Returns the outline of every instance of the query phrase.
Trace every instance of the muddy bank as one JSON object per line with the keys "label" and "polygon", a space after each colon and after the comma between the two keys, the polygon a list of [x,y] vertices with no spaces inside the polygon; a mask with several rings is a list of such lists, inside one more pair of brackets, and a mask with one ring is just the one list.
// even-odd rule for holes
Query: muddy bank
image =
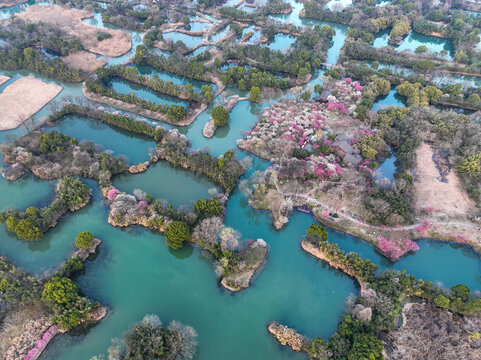
{"label": "muddy bank", "polygon": [[9,7],[17,5],[26,3],[29,0],[2,0],[4,1],[0,2],[0,9],[2,8]]}
{"label": "muddy bank", "polygon": [[306,337],[298,333],[293,329],[273,321],[268,324],[268,329],[269,333],[273,335],[280,344],[284,346],[289,346],[292,350],[296,351],[300,351],[304,350],[308,345],[309,347],[310,340]]}
{"label": "muddy bank", "polygon": [[10,77],[2,75],[0,75],[0,86],[2,85],[10,79]]}
{"label": "muddy bank", "polygon": [[322,251],[321,251],[319,247],[314,245],[308,241],[304,240],[301,243],[301,248],[308,253],[315,257],[328,263],[330,267],[343,271],[343,272],[356,280],[359,284],[361,288],[361,294],[364,289],[364,285],[363,281],[359,278],[357,274],[344,266],[336,262],[330,258]]}
{"label": "muddy bank", "polygon": [[3,109],[0,113],[0,131],[15,129],[41,109],[61,92],[62,88],[61,86],[44,82],[32,76],[25,76],[8,85],[0,95],[0,109]]}

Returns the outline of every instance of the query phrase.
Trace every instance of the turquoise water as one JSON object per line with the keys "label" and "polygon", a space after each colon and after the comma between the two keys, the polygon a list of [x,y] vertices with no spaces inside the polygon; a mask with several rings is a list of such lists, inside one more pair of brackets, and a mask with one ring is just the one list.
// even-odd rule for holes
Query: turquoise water
{"label": "turquoise water", "polygon": [[123,94],[128,94],[132,93],[142,98],[147,99],[154,102],[158,104],[177,105],[182,105],[186,107],[188,104],[188,102],[171,96],[166,95],[162,95],[142,85],[127,81],[123,79],[119,78],[114,78],[110,80],[110,85],[114,90]]}
{"label": "turquoise water", "polygon": [[207,28],[213,24],[206,22],[191,22],[190,25],[190,31],[194,32],[197,31],[201,31]]}
{"label": "turquoise water", "polygon": [[167,162],[161,161],[150,166],[147,171],[137,174],[121,174],[113,177],[113,185],[122,191],[132,194],[135,189],[140,189],[157,199],[166,199],[175,207],[183,205],[190,205],[197,200],[211,197],[208,191],[209,189],[216,188],[215,185],[201,177],[191,173],[185,170],[172,167]]}
{"label": "turquoise water", "polygon": [[151,76],[156,75],[160,78],[166,81],[170,81],[178,85],[183,85],[192,84],[194,88],[199,91],[203,85],[208,85],[212,86],[214,93],[217,88],[215,84],[197,80],[177,75],[176,74],[159,71],[152,67],[153,66],[143,65],[142,66],[130,65],[135,67],[139,72],[139,73],[143,75],[147,75]]}
{"label": "turquoise water", "polygon": [[405,101],[405,97],[399,95],[395,89],[391,89],[388,95],[378,97],[375,103],[374,102],[373,110],[377,111],[390,106],[395,105],[393,106],[398,106],[405,107],[406,105]]}
{"label": "turquoise water", "polygon": [[169,39],[175,42],[179,40],[181,40],[187,47],[191,48],[196,46],[204,41],[204,38],[201,36],[196,36],[188,35],[183,33],[175,32],[169,32],[171,33],[167,33],[163,34],[164,39],[167,40]]}
{"label": "turquoise water", "polygon": [[338,11],[342,10],[347,7],[352,5],[353,0],[331,0],[324,6],[328,9],[332,11]]}
{"label": "turquoise water", "polygon": [[[416,48],[421,45],[425,45],[430,53],[439,52],[443,50],[448,51],[448,55],[444,56],[445,59],[452,60],[454,53],[454,46],[451,40],[429,36],[411,31],[407,37],[406,37],[401,45],[395,47],[397,51],[415,51]],[[388,28],[378,33],[375,38],[373,45],[375,47],[384,47],[390,45],[388,41],[391,28]]]}
{"label": "turquoise water", "polygon": [[253,32],[253,35],[249,38],[248,42],[256,42],[262,35],[260,30],[256,30],[255,27],[256,26],[251,25],[250,27],[244,28],[242,33],[241,38],[245,35],[250,32]]}
{"label": "turquoise water", "polygon": [[[0,226],[0,253],[9,257],[17,265],[35,274],[50,271],[72,254],[75,236],[82,231],[90,231],[104,240],[99,255],[94,262],[87,262],[85,273],[76,279],[86,296],[108,306],[110,310],[108,317],[84,334],[66,334],[58,336],[41,359],[84,360],[107,351],[111,338],[119,336],[147,313],[156,313],[166,324],[174,318],[191,325],[199,332],[199,348],[196,359],[208,360],[219,359],[304,359],[304,356],[282,347],[266,332],[267,323],[273,319],[293,327],[307,335],[329,337],[335,330],[349,294],[358,292],[353,281],[302,251],[298,242],[315,218],[295,211],[285,229],[275,232],[268,212],[253,210],[244,195],[235,189],[227,205],[226,224],[240,230],[243,239],[262,238],[268,243],[269,252],[265,266],[255,277],[250,288],[238,294],[231,294],[218,286],[211,259],[205,257],[196,249],[187,247],[179,251],[169,251],[162,236],[140,227],[120,229],[107,224],[108,207],[94,181],[86,181],[93,190],[92,200],[86,207],[65,217],[37,243],[24,242],[7,233],[4,225]],[[394,265],[370,245],[353,237],[329,230],[329,238],[348,251],[355,251],[377,263],[382,268],[404,269],[417,276],[449,287],[463,282],[474,290],[481,290],[481,263],[477,254],[467,247],[426,240],[419,241],[420,250],[403,258]],[[165,198],[176,207],[182,205],[191,206],[193,201],[210,196],[208,191],[215,186],[203,178],[171,167],[166,162],[159,162],[141,174],[115,176],[112,182],[120,189],[130,192],[139,188],[158,198]],[[263,109],[275,100],[269,99],[257,105],[243,100],[232,109],[228,126],[217,129],[214,137],[205,140],[201,132],[218,100],[190,126],[179,128],[192,142],[192,148],[197,149],[207,146],[215,157],[236,146],[236,142],[246,130],[252,128]],[[152,141],[132,135],[92,120],[71,116],[64,119],[54,128],[80,139],[90,139],[119,154],[124,154],[133,162],[147,160]],[[36,180],[32,175],[11,183],[0,177],[0,210],[12,206],[23,209],[30,205],[44,206],[52,200],[56,183]],[[337,31],[328,54],[328,63],[336,63],[345,37],[346,26],[299,19],[298,14],[303,5],[292,0],[293,14],[274,17],[298,25],[328,24]],[[132,91],[149,99],[164,103],[169,100],[135,84],[126,84],[119,81],[116,86],[127,92]],[[60,84],[65,87],[56,100],[61,101],[68,96],[81,96],[81,84]],[[236,158],[252,157],[253,165],[246,178],[256,170],[264,170],[270,164],[236,149]],[[397,105],[403,102],[392,93],[376,102],[376,106]],[[0,133],[0,142],[8,141],[8,135],[22,135],[26,130],[20,129]],[[392,176],[392,159],[387,159],[380,167],[383,173]],[[317,71],[308,85],[322,84],[322,71]],[[246,92],[227,88],[225,95],[247,96]],[[0,72],[14,77],[10,82],[30,72]],[[127,61],[132,52],[108,62],[113,63]],[[162,73],[165,79],[182,82],[183,78]],[[50,113],[46,106],[34,118],[40,118]]]}
{"label": "turquoise water", "polygon": [[211,37],[210,41],[212,42],[216,42],[223,38],[225,36],[230,32],[229,26],[226,26],[226,27],[222,29]]}
{"label": "turquoise water", "polygon": [[215,48],[215,46],[208,45],[200,47],[193,51],[194,52],[189,53],[189,56],[196,56],[202,54],[204,51],[209,50]]}
{"label": "turquoise water", "polygon": [[275,35],[274,39],[271,43],[267,45],[271,50],[278,50],[284,52],[286,52],[290,47],[296,40],[296,37],[291,35],[280,33],[279,33]]}
{"label": "turquoise water", "polygon": [[439,52],[442,50],[448,51],[448,54],[445,58],[449,60],[453,60],[454,51],[454,47],[451,39],[444,39],[425,35],[417,33],[413,31],[404,39],[402,44],[396,48],[399,51],[407,50],[410,51],[414,51],[418,46],[423,45],[427,46],[429,52],[433,53],[435,52]]}
{"label": "turquoise water", "polygon": [[387,178],[392,183],[394,179],[394,173],[396,169],[395,160],[396,162],[396,156],[393,155],[385,159],[379,166],[376,170],[380,175],[378,178]]}
{"label": "turquoise water", "polygon": [[94,143],[102,145],[105,150],[112,150],[114,155],[124,155],[129,159],[129,163],[134,164],[149,160],[149,149],[155,147],[155,142],[146,136],[142,136],[120,129],[116,129],[98,120],[85,117],[81,117],[73,115],[68,115],[60,119],[55,127],[49,128],[47,130],[52,129],[72,137],[77,137],[78,141],[87,140],[93,141]]}

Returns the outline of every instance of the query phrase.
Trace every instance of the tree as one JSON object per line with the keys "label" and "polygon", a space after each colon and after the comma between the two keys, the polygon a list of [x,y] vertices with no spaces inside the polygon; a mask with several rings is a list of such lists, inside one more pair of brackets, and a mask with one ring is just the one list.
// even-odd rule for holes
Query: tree
{"label": "tree", "polygon": [[481,100],[480,96],[478,94],[474,93],[468,96],[467,100],[470,104],[477,105]]}
{"label": "tree", "polygon": [[214,216],[219,215],[223,212],[223,208],[222,206],[216,198],[212,198],[207,200],[202,199],[197,201],[194,206],[194,211],[202,215],[209,215]]}
{"label": "tree", "polygon": [[253,102],[259,102],[260,100],[260,88],[256,86],[255,86],[251,88],[250,93],[250,100]]}
{"label": "tree", "polygon": [[29,220],[25,219],[21,219],[18,223],[15,228],[15,231],[17,235],[20,239],[23,239],[29,241],[37,241],[41,239],[43,235],[42,231],[37,227]]}
{"label": "tree", "polygon": [[439,307],[444,308],[448,308],[450,304],[450,300],[444,296],[440,294],[434,298],[434,304]]}
{"label": "tree", "polygon": [[94,237],[93,236],[90,232],[82,232],[77,235],[75,245],[80,249],[85,249],[85,250],[90,248],[92,241]]}
{"label": "tree", "polygon": [[451,289],[453,293],[456,298],[460,298],[464,301],[466,301],[467,300],[469,296],[470,290],[467,286],[460,284],[453,286]]}
{"label": "tree", "polygon": [[310,100],[311,95],[310,92],[306,91],[302,93],[300,97],[302,100],[306,102]]}
{"label": "tree", "polygon": [[416,46],[415,52],[420,53],[424,53],[428,51],[428,49],[426,45],[421,45],[417,47]]}
{"label": "tree", "polygon": [[78,294],[79,288],[77,284],[70,279],[65,277],[55,277],[50,280],[44,285],[44,289],[42,293],[42,300],[51,303],[55,305],[65,305],[71,303],[78,298]]}
{"label": "tree", "polygon": [[184,241],[189,241],[191,237],[190,231],[186,223],[182,221],[175,221],[170,223],[165,232],[165,236],[168,246],[174,249],[180,249],[183,245]]}
{"label": "tree", "polygon": [[327,240],[328,236],[328,235],[324,227],[320,225],[314,224],[313,224],[309,226],[307,233],[309,235],[315,235],[319,237],[319,238],[323,240]]}
{"label": "tree", "polygon": [[214,119],[217,126],[225,126],[228,122],[230,116],[226,109],[222,106],[216,106],[212,111],[211,115],[212,115],[213,120]]}

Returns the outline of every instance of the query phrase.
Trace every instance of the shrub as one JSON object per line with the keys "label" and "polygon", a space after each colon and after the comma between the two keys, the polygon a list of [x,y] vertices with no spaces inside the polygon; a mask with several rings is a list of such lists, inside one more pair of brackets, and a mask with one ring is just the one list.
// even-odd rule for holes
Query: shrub
{"label": "shrub", "polygon": [[43,235],[43,234],[40,229],[33,224],[30,220],[26,219],[21,219],[18,223],[15,228],[16,233],[19,238],[28,241],[37,241],[41,239]]}
{"label": "shrub", "polygon": [[328,235],[324,227],[320,225],[313,224],[309,226],[307,233],[309,235],[317,235],[320,239],[325,240],[327,240],[328,236]]}
{"label": "shrub", "polygon": [[214,119],[217,126],[225,126],[228,122],[230,116],[226,109],[222,106],[218,106],[213,109],[211,114],[213,119]]}
{"label": "shrub", "polygon": [[102,31],[98,31],[97,34],[97,40],[100,41],[111,38],[113,36],[110,33]]}
{"label": "shrub", "polygon": [[93,236],[90,232],[82,232],[77,235],[75,245],[80,249],[85,249],[85,250],[90,248],[92,242],[94,237]]}
{"label": "shrub", "polygon": [[168,246],[174,249],[180,249],[183,245],[184,241],[189,241],[191,236],[190,231],[186,223],[181,221],[174,221],[168,226],[165,232],[165,236]]}
{"label": "shrub", "polygon": [[65,305],[71,303],[78,298],[78,293],[79,289],[78,285],[74,283],[71,279],[64,277],[55,277],[50,280],[44,285],[44,289],[42,293],[42,300],[49,302],[55,305]]}
{"label": "shrub", "polygon": [[222,206],[217,199],[213,198],[212,199],[206,200],[202,199],[197,201],[194,206],[194,210],[198,213],[204,215],[209,215],[214,216],[219,215],[223,212],[223,208]]}

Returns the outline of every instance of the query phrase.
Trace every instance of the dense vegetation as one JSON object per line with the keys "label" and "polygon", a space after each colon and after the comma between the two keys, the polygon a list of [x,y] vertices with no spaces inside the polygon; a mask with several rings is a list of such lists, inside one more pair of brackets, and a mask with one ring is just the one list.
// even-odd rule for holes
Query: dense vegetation
{"label": "dense vegetation", "polygon": [[232,158],[232,153],[226,152],[227,155],[219,159],[200,150],[199,151],[189,152],[190,142],[187,138],[175,131],[166,132],[162,140],[157,143],[157,152],[160,157],[177,167],[183,167],[196,174],[202,175],[206,177],[215,184],[221,187],[228,194],[233,190],[240,176],[245,172],[245,167],[236,160]]}
{"label": "dense vegetation", "polygon": [[72,104],[69,104],[49,115],[49,121],[56,121],[61,120],[64,116],[74,114],[96,119],[108,124],[114,126],[136,133],[149,136],[157,140],[162,138],[164,130],[161,127],[155,128],[147,123],[130,118],[132,117],[117,114],[100,111],[89,107]]}
{"label": "dense vegetation", "polygon": [[38,241],[49,228],[55,226],[62,215],[69,210],[74,211],[89,201],[91,190],[80,181],[69,177],[60,180],[57,187],[55,200],[48,206],[40,209],[32,206],[28,208],[23,212],[18,210],[7,210],[0,213],[0,223],[6,223],[9,232],[16,233],[18,238],[28,241]]}
{"label": "dense vegetation", "polygon": [[[441,307],[463,314],[481,315],[481,298],[470,296],[470,289],[463,285],[456,285],[449,291],[438,288],[431,283],[416,279],[404,271],[387,270],[382,273],[376,273],[377,266],[368,260],[364,260],[352,252],[347,254],[334,243],[330,243],[319,225],[311,225],[308,230],[306,241],[320,247],[321,252],[324,252],[329,260],[341,266],[342,270],[358,279],[363,284],[364,290],[348,308],[348,313],[342,317],[335,334],[327,341],[320,338],[315,338],[306,350],[310,357],[314,359],[383,359],[382,353],[383,349],[382,342],[379,338],[381,334],[396,329],[396,319],[400,316],[403,301],[406,297],[421,298]],[[360,309],[369,309],[370,316],[361,315]]]}

